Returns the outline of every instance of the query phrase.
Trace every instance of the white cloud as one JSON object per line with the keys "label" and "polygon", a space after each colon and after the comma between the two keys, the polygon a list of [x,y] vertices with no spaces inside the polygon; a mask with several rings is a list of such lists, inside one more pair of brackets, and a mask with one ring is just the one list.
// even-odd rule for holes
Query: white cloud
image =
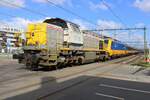
{"label": "white cloud", "polygon": [[110,29],[115,28],[119,28],[123,27],[123,25],[119,23],[109,20],[98,20],[97,22],[99,26],[98,28],[102,29],[105,28],[112,28]]}
{"label": "white cloud", "polygon": [[143,23],[138,23],[134,26],[137,27],[145,27],[145,24]]}
{"label": "white cloud", "polygon": [[[74,19],[71,21],[79,25],[80,25],[81,29],[84,30],[96,29],[97,28],[98,29],[110,28],[109,29],[115,28],[119,28],[123,27],[123,25],[114,21],[108,20],[98,20],[97,23],[98,26],[95,28],[95,27],[96,26],[92,24],[87,22],[80,19]],[[115,35],[111,32],[112,33],[108,32],[97,32],[107,36],[111,36],[111,37]]]}
{"label": "white cloud", "polygon": [[35,2],[43,3],[47,3],[47,0],[32,0]]}
{"label": "white cloud", "polygon": [[[89,2],[90,8],[90,9],[95,10],[99,9],[103,10],[107,10],[109,8],[102,2],[96,4],[92,2]],[[107,5],[111,6],[108,2]],[[106,2],[105,1],[105,3],[106,3]]]}
{"label": "white cloud", "polygon": [[87,22],[80,19],[74,19],[71,21],[79,25],[81,29],[85,30],[88,29],[92,28],[93,26],[93,25]]}
{"label": "white cloud", "polygon": [[[31,20],[19,17],[14,17],[16,18],[13,18],[9,20],[4,20],[0,21],[0,27],[6,26],[7,27],[13,27],[19,29],[20,29],[24,32],[28,31],[27,30],[27,25],[30,23],[41,23],[46,19],[50,18],[51,17],[47,17],[43,19],[35,20]],[[22,35],[22,36],[25,40],[25,35],[23,34]]]}
{"label": "white cloud", "polygon": [[9,20],[5,20],[1,21],[6,24],[5,25],[9,26],[23,29],[25,31],[27,27],[27,26],[29,23],[33,23],[42,22],[43,20],[44,19],[36,20],[31,20],[19,17],[14,17],[16,18],[13,18]]}
{"label": "white cloud", "polygon": [[133,3],[134,7],[136,7],[141,10],[146,12],[150,12],[150,0],[135,0],[134,5]]}
{"label": "white cloud", "polygon": [[104,34],[104,35],[111,36],[111,37],[116,39],[122,42],[123,43],[127,44],[129,46],[141,49],[142,47],[143,49],[143,42],[144,38],[143,40],[143,34],[139,33],[136,31],[137,32],[133,31],[115,31],[111,32],[107,31],[109,32]]}
{"label": "white cloud", "polygon": [[[63,5],[66,1],[67,3],[67,0],[33,0],[34,2],[43,3],[48,3],[48,1],[52,2],[53,3],[59,5]],[[70,1],[71,0],[69,0],[69,1]]]}
{"label": "white cloud", "polygon": [[[132,30],[134,31],[109,31],[99,32],[102,34],[106,36],[109,36],[116,39],[121,41],[127,44],[132,47],[141,48],[143,48],[143,34],[141,32],[143,31],[136,31]],[[97,29],[102,29],[106,28],[110,29],[119,28],[123,28],[124,26],[120,23],[110,20],[98,20],[97,23],[99,26],[98,25]],[[80,19],[73,19],[75,20],[71,20],[75,23],[80,25],[81,27],[81,29],[95,29],[94,26],[89,23],[84,21]],[[143,25],[143,23],[138,23],[134,26],[138,27],[142,27]]]}
{"label": "white cloud", "polygon": [[[129,45],[130,46],[138,48],[143,48],[143,36],[142,31],[133,31],[135,30],[131,31],[127,31],[123,30],[125,31],[111,31],[103,32],[103,35],[109,36],[116,39],[121,41]],[[107,28],[110,29],[119,28],[123,28],[124,26],[120,23],[114,22],[116,21],[108,20],[98,20],[97,22],[99,26],[98,29],[103,29]],[[143,23],[139,23],[134,26],[139,27],[145,26],[144,25]]]}
{"label": "white cloud", "polygon": [[[4,26],[4,24],[8,26],[16,27],[26,29],[28,24],[31,23],[38,23],[42,22],[46,19],[50,19],[52,17],[46,17],[42,19],[36,20],[32,20],[24,18],[19,17],[15,17],[9,20],[4,20],[0,21],[0,24],[1,22]],[[71,21],[77,24],[82,28],[80,29],[88,29],[92,27],[94,27],[89,23],[80,19],[74,19]]]}
{"label": "white cloud", "polygon": [[9,7],[14,8],[18,8],[14,6],[16,5],[21,7],[25,7],[25,0],[0,0],[0,6]]}
{"label": "white cloud", "polygon": [[[105,35],[109,36],[114,37],[114,34],[116,34],[116,37],[115,38],[119,40],[129,44],[131,46],[137,47],[138,48],[142,48],[143,46],[143,34],[138,31],[131,31],[129,36],[129,31],[114,31],[112,32],[104,32],[103,35]],[[27,25],[30,23],[34,23],[43,22],[44,19],[35,20],[31,20],[19,17],[14,17],[16,18],[13,18],[9,20],[5,20],[1,21],[4,22],[1,24],[6,23],[6,25],[13,26],[11,27],[23,28],[26,32]],[[122,25],[121,24],[114,21],[110,21],[109,19],[109,21],[105,20],[98,20],[98,24],[102,27],[99,27],[99,29],[104,28],[120,28],[124,26]],[[85,30],[88,29],[94,29],[94,26],[89,23],[84,21],[80,19],[74,19],[71,21],[81,26],[81,29]],[[136,24],[139,25],[141,24]],[[48,16],[47,18],[49,18]]]}

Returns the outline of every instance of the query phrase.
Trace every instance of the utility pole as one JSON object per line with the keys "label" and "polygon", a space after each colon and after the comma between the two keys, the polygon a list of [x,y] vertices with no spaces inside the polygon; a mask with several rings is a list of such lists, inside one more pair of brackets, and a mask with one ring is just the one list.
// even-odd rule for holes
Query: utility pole
{"label": "utility pole", "polygon": [[144,60],[147,60],[147,47],[146,34],[146,28],[144,26]]}

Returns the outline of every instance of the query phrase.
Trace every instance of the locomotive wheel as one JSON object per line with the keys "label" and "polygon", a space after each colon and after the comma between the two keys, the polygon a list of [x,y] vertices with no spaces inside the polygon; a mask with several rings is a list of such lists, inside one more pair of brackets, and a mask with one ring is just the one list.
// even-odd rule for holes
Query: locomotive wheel
{"label": "locomotive wheel", "polygon": [[78,59],[78,64],[81,65],[83,64],[83,59],[81,58]]}
{"label": "locomotive wheel", "polygon": [[38,69],[38,64],[36,63],[37,64],[33,63],[32,62],[30,70],[31,69],[33,71],[37,71]]}
{"label": "locomotive wheel", "polygon": [[27,54],[25,60],[25,64],[27,69],[31,69],[31,58],[30,60],[31,56],[30,54]]}
{"label": "locomotive wheel", "polygon": [[27,54],[25,62],[27,70],[28,69],[33,70],[33,71],[38,69],[38,60],[35,54],[31,55],[32,54]]}
{"label": "locomotive wheel", "polygon": [[22,63],[23,60],[22,59],[18,59],[18,62],[19,64]]}
{"label": "locomotive wheel", "polygon": [[108,52],[105,57],[106,60],[105,61],[110,60],[113,59],[111,58],[113,57],[109,56]]}
{"label": "locomotive wheel", "polygon": [[62,69],[64,66],[64,64],[60,62],[60,63],[57,64],[57,68],[58,68]]}
{"label": "locomotive wheel", "polygon": [[31,59],[31,70],[35,71],[38,70],[38,66],[39,60],[35,54],[32,54]]}
{"label": "locomotive wheel", "polygon": [[106,57],[103,57],[102,61],[104,62],[108,59]]}

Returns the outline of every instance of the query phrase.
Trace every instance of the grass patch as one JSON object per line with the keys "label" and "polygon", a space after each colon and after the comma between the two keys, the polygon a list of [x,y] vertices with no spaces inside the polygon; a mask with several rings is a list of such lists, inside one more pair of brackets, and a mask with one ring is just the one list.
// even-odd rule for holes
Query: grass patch
{"label": "grass patch", "polygon": [[138,62],[140,63],[132,64],[137,66],[146,67],[144,68],[150,67],[150,63],[142,62]]}

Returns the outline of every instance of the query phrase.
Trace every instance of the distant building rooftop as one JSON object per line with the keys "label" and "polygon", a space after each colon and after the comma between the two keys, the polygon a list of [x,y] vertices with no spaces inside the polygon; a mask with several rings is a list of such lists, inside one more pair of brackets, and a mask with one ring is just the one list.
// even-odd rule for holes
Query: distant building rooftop
{"label": "distant building rooftop", "polygon": [[8,32],[17,33],[22,33],[23,31],[23,29],[14,27],[1,25],[0,27],[0,31]]}

